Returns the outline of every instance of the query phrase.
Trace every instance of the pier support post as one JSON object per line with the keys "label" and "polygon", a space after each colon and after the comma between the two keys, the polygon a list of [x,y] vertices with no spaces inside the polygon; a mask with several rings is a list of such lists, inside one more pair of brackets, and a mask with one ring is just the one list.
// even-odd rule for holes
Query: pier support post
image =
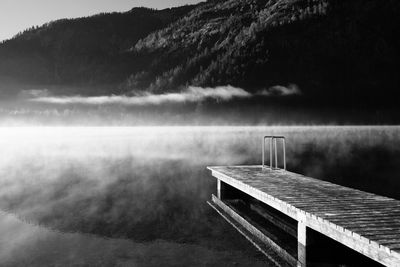
{"label": "pier support post", "polygon": [[218,199],[222,200],[221,199],[221,180],[219,179],[217,179],[217,195]]}
{"label": "pier support post", "polygon": [[301,215],[298,220],[297,238],[298,240],[298,267],[305,267],[306,265],[306,256],[307,236],[307,229],[305,221],[305,216]]}

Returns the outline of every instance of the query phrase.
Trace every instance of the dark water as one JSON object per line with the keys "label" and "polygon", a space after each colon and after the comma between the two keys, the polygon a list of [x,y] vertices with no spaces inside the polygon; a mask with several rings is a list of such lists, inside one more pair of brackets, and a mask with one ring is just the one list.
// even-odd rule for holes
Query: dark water
{"label": "dark water", "polygon": [[400,127],[284,127],[184,128],[3,128],[0,132],[1,155],[0,162],[0,266],[7,266],[229,266],[264,266],[268,264],[262,256],[212,210],[205,202],[215,190],[215,181],[204,168],[208,165],[259,164],[261,157],[261,136],[267,134],[285,135],[288,139],[287,144],[288,169],[299,173],[367,191],[400,199]]}

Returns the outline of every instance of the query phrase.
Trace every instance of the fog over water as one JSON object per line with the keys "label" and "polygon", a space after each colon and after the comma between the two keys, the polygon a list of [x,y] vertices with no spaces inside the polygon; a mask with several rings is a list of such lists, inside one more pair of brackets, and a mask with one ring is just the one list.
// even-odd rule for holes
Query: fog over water
{"label": "fog over water", "polygon": [[379,126],[371,127],[321,127],[297,127],[160,127],[102,128],[57,127],[29,128],[0,128],[0,266],[84,266],[88,265],[107,266],[224,266],[265,266],[265,259],[205,203],[215,191],[215,181],[204,167],[210,165],[261,164],[261,139],[263,135],[285,135],[287,139],[288,170],[314,177],[400,199],[400,127]]}

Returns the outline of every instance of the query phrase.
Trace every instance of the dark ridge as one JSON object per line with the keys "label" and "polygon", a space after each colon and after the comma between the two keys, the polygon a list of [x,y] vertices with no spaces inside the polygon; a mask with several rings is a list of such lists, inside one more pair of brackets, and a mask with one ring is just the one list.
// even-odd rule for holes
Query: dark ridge
{"label": "dark ridge", "polygon": [[161,10],[135,8],[125,13],[102,14],[82,19],[56,21],[24,32],[0,45],[0,77],[24,85],[45,86],[56,94],[107,95],[146,91],[158,93],[179,90],[188,85],[204,86],[233,85],[252,92],[278,85],[297,84],[303,93],[295,103],[303,106],[314,105],[338,107],[352,107],[355,103],[359,108],[396,107],[398,102],[391,97],[396,94],[399,81],[398,71],[400,62],[398,46],[400,2],[396,1],[362,0],[343,1],[333,0],[250,0],[238,1],[218,0],[191,6]]}
{"label": "dark ridge", "polygon": [[13,38],[0,44],[0,71],[1,83],[0,88],[10,86],[10,84],[47,85],[61,85],[72,86],[83,85],[87,87],[108,84],[119,84],[132,71],[140,69],[141,62],[123,53],[140,39],[145,37],[150,33],[165,27],[172,22],[178,19],[194,8],[196,6],[183,6],[183,7],[160,10],[156,10],[145,8],[136,8],[124,13],[104,13],[88,17],[73,19],[63,19],[47,23],[39,27],[33,27],[18,34]]}

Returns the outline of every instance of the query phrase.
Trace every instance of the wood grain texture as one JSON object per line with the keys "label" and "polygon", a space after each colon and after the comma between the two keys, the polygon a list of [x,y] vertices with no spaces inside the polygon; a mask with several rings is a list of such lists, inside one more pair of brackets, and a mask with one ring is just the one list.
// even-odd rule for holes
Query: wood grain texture
{"label": "wood grain texture", "polygon": [[304,223],[309,227],[387,266],[400,266],[400,201],[393,199],[315,179],[291,172],[280,170],[272,170],[258,166],[221,166],[217,167],[208,167],[213,176],[293,218],[299,221],[299,218],[306,218]]}

